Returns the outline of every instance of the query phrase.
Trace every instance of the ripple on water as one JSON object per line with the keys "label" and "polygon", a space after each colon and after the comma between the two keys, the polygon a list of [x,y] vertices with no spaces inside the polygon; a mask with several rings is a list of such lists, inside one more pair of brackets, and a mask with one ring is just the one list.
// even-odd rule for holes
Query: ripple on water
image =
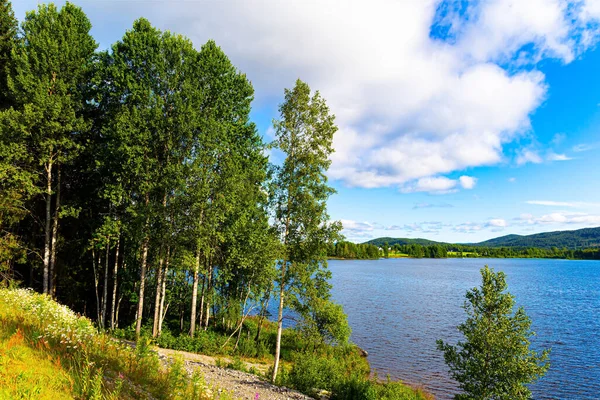
{"label": "ripple on water", "polygon": [[436,340],[441,338],[449,342],[456,342],[461,337],[455,327],[465,319],[463,305],[465,291],[480,284],[479,269],[487,264],[506,273],[510,292],[515,295],[518,305],[523,305],[533,322],[532,329],[538,334],[532,341],[534,348],[552,348],[550,359],[551,366],[546,376],[531,387],[535,399],[600,399],[600,262],[592,261],[488,259],[390,259],[373,261],[330,261],[334,299],[343,305],[353,330],[352,340],[369,353],[368,361],[380,377],[390,377],[423,386],[440,399],[450,399],[457,389],[455,382],[449,378],[442,354],[436,348]]}

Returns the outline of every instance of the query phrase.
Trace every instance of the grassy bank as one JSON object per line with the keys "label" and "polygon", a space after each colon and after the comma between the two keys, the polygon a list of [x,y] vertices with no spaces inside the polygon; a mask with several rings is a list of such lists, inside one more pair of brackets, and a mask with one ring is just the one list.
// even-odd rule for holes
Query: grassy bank
{"label": "grassy bank", "polygon": [[[299,330],[287,328],[283,330],[281,352],[281,365],[276,384],[296,389],[308,395],[315,396],[320,389],[330,392],[332,399],[365,400],[377,399],[398,400],[417,400],[433,398],[421,390],[409,387],[401,382],[381,382],[370,378],[370,367],[361,350],[353,344],[333,345],[308,337]],[[267,381],[271,376],[277,324],[266,320],[261,323],[260,337],[256,340],[259,321],[258,317],[250,317],[244,323],[239,336],[230,337],[226,333],[215,328],[197,331],[194,339],[185,334],[173,335],[168,329],[152,341],[159,347],[225,358],[219,365],[260,375]],[[114,331],[116,336],[126,339],[135,339],[135,334],[132,328]],[[142,331],[149,332],[150,327],[145,327]]]}
{"label": "grassy bank", "polygon": [[156,355],[149,351],[148,343],[140,343],[135,350],[116,342],[107,335],[97,333],[90,320],[76,315],[66,307],[59,305],[48,297],[29,290],[16,290],[0,289],[0,399],[209,399],[209,392],[201,376],[187,377],[181,364],[176,363],[169,369],[162,368]]}

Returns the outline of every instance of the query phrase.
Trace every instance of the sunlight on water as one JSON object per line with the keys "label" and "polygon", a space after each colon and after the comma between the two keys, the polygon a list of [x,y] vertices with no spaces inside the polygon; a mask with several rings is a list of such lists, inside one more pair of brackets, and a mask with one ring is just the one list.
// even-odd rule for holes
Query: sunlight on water
{"label": "sunlight on water", "polygon": [[391,259],[374,261],[330,261],[334,300],[343,305],[353,331],[352,340],[369,353],[368,361],[380,377],[390,376],[414,384],[421,385],[440,399],[449,399],[456,390],[454,382],[449,378],[442,354],[436,350],[435,340],[439,339],[454,342],[460,338],[456,326],[466,318],[463,308],[465,291],[480,284],[479,269],[486,264],[498,271],[506,272],[509,291],[516,296],[517,305],[523,305],[533,322],[532,328],[538,334],[532,341],[534,348],[553,348],[550,357],[551,367],[546,376],[531,387],[534,399],[598,399],[600,395],[600,262],[534,259]]}

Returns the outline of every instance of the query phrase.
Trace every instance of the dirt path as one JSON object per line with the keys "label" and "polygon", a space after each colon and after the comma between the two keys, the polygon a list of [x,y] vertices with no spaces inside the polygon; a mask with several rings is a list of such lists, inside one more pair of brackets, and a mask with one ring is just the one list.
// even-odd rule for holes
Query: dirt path
{"label": "dirt path", "polygon": [[[289,399],[298,400],[312,400],[312,398],[291,389],[276,386],[262,380],[258,376],[234,370],[218,367],[216,365],[217,358],[188,352],[164,349],[160,348],[154,348],[158,353],[159,357],[165,362],[169,362],[178,356],[183,359],[186,370],[191,374],[199,368],[207,384],[212,387],[213,393],[229,392],[235,399],[252,400],[285,400]],[[262,364],[245,363],[248,368],[253,367],[260,372],[264,372],[269,367]],[[231,360],[224,358],[219,358],[224,362],[229,363]]]}

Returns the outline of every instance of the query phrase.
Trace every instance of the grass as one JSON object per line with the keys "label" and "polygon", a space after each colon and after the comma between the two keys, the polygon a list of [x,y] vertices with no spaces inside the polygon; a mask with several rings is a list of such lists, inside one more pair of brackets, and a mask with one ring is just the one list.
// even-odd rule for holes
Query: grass
{"label": "grass", "polygon": [[447,257],[479,257],[479,254],[475,252],[462,252],[448,251],[447,253]]}
{"label": "grass", "polygon": [[98,333],[91,322],[45,296],[29,290],[0,289],[0,399],[96,399],[100,400],[123,399],[192,399],[205,400],[219,398],[212,395],[201,375],[197,374],[190,378],[180,362],[175,362],[168,368],[161,366],[157,356],[149,349],[149,340],[140,340],[135,350],[114,340],[107,335]]}
{"label": "grass", "polygon": [[410,257],[408,254],[392,251],[391,250],[388,254],[388,258],[406,258]]}
{"label": "grass", "polygon": [[[400,382],[379,382],[375,379],[370,379],[370,366],[355,345],[340,345],[334,346],[324,343],[316,344],[294,329],[284,329],[282,337],[281,362],[277,381],[278,385],[290,387],[319,398],[315,389],[321,389],[331,393],[332,399],[345,400],[374,400],[378,399],[397,400],[420,400],[433,398],[420,389],[410,387]],[[217,366],[261,375],[266,380],[270,380],[277,326],[273,321],[263,320],[260,340],[257,345],[255,339],[259,318],[251,317],[245,321],[238,347],[235,347],[235,337],[225,345],[228,334],[214,327],[205,330],[198,330],[194,339],[185,334],[174,336],[167,328],[155,343],[161,347],[214,356]],[[121,337],[132,338],[135,331],[130,328],[114,332]],[[247,364],[256,366],[260,364],[266,368],[254,369]]]}

